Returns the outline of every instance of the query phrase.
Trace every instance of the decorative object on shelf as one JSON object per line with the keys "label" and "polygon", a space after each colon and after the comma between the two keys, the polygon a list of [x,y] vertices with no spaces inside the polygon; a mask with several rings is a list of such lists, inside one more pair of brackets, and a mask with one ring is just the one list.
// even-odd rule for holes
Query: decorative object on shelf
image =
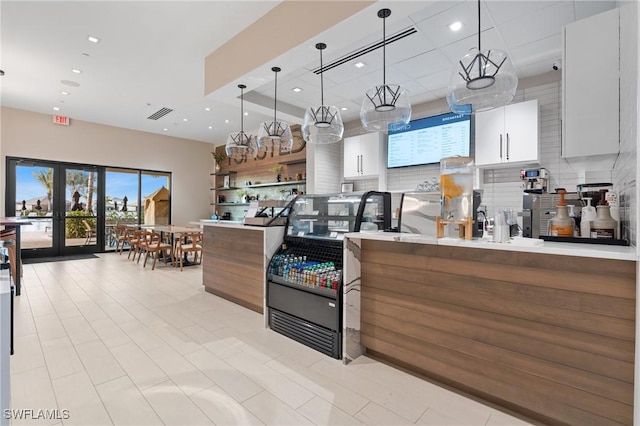
{"label": "decorative object on shelf", "polygon": [[278,121],[276,116],[277,108],[277,73],[282,70],[278,67],[272,67],[271,69],[275,74],[274,112],[274,117],[273,121],[266,121],[261,124],[258,133],[257,143],[260,150],[267,151],[270,146],[274,149],[279,146],[279,151],[290,151],[293,146],[293,136],[289,124],[282,121]]}
{"label": "decorative object on shelf", "polygon": [[249,202],[249,198],[248,193],[246,190],[242,189],[240,190],[238,190],[237,193],[239,199],[238,203],[247,203]]}
{"label": "decorative object on shelf", "polygon": [[223,153],[219,153],[215,151],[212,151],[211,153],[213,157],[215,164],[215,169],[216,173],[220,171],[220,164],[226,157],[227,156]]}
{"label": "decorative object on shelf", "polygon": [[505,51],[499,49],[481,50],[481,24],[480,17],[481,13],[480,0],[478,0],[478,48],[467,53],[459,62],[459,66],[456,66],[452,73],[447,95],[447,101],[452,111],[461,114],[471,114],[479,111],[491,109],[509,104],[513,100],[518,84],[518,79],[512,64]]}
{"label": "decorative object on shelf", "polygon": [[322,51],[327,47],[325,43],[318,43],[314,46],[320,51],[320,68],[319,70],[321,82],[321,105],[318,107],[310,107],[306,110],[303,124],[301,129],[304,140],[309,143],[324,144],[328,144],[337,142],[342,139],[344,131],[344,125],[339,110],[334,106],[325,106],[324,102],[323,85],[323,70]]}
{"label": "decorative object on shelf", "polygon": [[363,127],[368,131],[387,131],[390,126],[393,129],[398,129],[408,124],[411,117],[411,105],[409,99],[407,90],[399,85],[386,83],[386,19],[391,13],[390,9],[385,8],[378,11],[377,16],[383,20],[383,38],[382,42],[383,54],[383,84],[379,86],[375,86],[369,89],[366,93],[361,106],[360,116]]}
{"label": "decorative object on shelf", "polygon": [[258,149],[257,143],[254,137],[245,133],[243,129],[243,119],[244,115],[243,106],[244,102],[243,99],[243,95],[246,85],[242,84],[238,85],[241,90],[241,113],[240,117],[241,123],[240,131],[229,134],[225,147],[226,155],[235,159],[245,159],[249,157],[256,158]]}
{"label": "decorative object on shelf", "polygon": [[278,165],[269,169],[269,171],[276,174],[276,181],[281,183],[282,179],[281,173],[284,167],[282,165]]}

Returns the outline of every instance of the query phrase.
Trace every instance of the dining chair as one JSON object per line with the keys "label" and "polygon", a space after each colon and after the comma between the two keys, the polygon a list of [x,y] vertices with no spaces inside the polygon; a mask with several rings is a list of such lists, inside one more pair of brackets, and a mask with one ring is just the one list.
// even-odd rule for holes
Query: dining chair
{"label": "dining chair", "polygon": [[97,236],[96,232],[95,227],[91,226],[87,220],[83,218],[82,222],[85,228],[86,238],[84,245],[86,246],[90,244],[92,237],[95,241],[96,236]]}
{"label": "dining chair", "polygon": [[183,271],[183,258],[188,256],[188,253],[193,253],[194,257],[194,263],[198,264],[198,253],[200,253],[200,263],[202,262],[203,246],[203,234],[200,230],[195,232],[191,232],[183,233],[176,242],[175,256],[180,265],[180,270]]}
{"label": "dining chair", "polygon": [[118,252],[121,256],[125,245],[129,243],[128,240],[128,229],[126,226],[117,224],[113,229],[113,237],[116,243],[115,252]]}
{"label": "dining chair", "polygon": [[171,244],[164,242],[160,234],[154,231],[144,231],[144,239],[143,243],[145,252],[145,259],[143,263],[143,267],[146,267],[147,260],[151,254],[153,258],[152,270],[154,270],[158,257],[162,254],[167,265],[170,258],[171,258],[173,266],[173,247]]}
{"label": "dining chair", "polygon": [[130,248],[128,256],[128,260],[133,252],[133,258],[131,258],[132,262],[136,260],[136,255],[140,252],[141,248],[141,244],[143,241],[143,231],[139,230],[133,229],[128,228],[127,232],[128,240]]}

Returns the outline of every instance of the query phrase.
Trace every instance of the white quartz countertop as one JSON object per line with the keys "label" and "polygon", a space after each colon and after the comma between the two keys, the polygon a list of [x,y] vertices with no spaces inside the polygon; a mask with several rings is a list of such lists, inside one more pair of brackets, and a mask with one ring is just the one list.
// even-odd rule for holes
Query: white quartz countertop
{"label": "white quartz countertop", "polygon": [[637,261],[636,247],[592,244],[550,242],[536,239],[524,238],[513,238],[507,243],[496,243],[490,240],[476,239],[470,241],[456,238],[439,238],[413,234],[391,233],[378,232],[374,233],[361,232],[359,233],[349,233],[344,236],[347,238],[386,241],[394,241],[421,244],[431,244],[447,246],[455,246],[482,249],[501,250],[546,254],[586,257]]}
{"label": "white quartz countertop", "polygon": [[263,231],[271,227],[258,226],[244,225],[242,221],[217,220],[205,219],[201,219],[198,221],[190,222],[190,224],[198,226],[208,226],[229,228],[233,228],[251,230]]}

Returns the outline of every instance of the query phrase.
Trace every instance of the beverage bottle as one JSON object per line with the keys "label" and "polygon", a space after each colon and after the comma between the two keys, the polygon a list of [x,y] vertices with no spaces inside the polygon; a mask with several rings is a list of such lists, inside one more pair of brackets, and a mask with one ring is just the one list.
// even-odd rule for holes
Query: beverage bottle
{"label": "beverage bottle", "polygon": [[591,221],[595,220],[597,216],[595,207],[591,205],[591,197],[585,197],[584,200],[586,200],[587,204],[586,206],[582,208],[580,230],[580,236],[584,238],[591,238],[591,233],[590,229]]}
{"label": "beverage bottle", "polygon": [[557,206],[557,213],[550,223],[550,235],[560,237],[573,237],[575,224],[574,220],[569,216],[567,204],[564,198],[565,190],[561,189],[557,191],[560,195],[560,200]]}
{"label": "beverage bottle", "polygon": [[617,238],[616,229],[617,231],[617,221],[612,218],[610,212],[610,208],[606,200],[606,189],[600,191],[601,193],[600,200],[596,207],[597,211],[597,215],[596,219],[592,221],[590,226],[591,234],[591,238],[604,239],[612,239]]}

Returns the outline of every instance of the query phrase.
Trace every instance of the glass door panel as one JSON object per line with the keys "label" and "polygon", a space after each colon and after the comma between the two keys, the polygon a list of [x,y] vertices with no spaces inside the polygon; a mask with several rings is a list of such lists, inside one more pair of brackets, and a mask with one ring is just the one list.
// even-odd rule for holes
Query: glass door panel
{"label": "glass door panel", "polygon": [[53,209],[54,193],[53,189],[55,172],[53,167],[35,163],[17,163],[15,167],[15,209],[13,213],[16,216],[28,217],[33,224],[21,227],[21,246],[23,250],[40,249],[53,249],[53,217],[54,213]]}
{"label": "glass door panel", "polygon": [[98,174],[96,170],[65,167],[64,235],[64,247],[96,247],[98,243],[98,229],[97,201],[99,197],[98,190]]}

